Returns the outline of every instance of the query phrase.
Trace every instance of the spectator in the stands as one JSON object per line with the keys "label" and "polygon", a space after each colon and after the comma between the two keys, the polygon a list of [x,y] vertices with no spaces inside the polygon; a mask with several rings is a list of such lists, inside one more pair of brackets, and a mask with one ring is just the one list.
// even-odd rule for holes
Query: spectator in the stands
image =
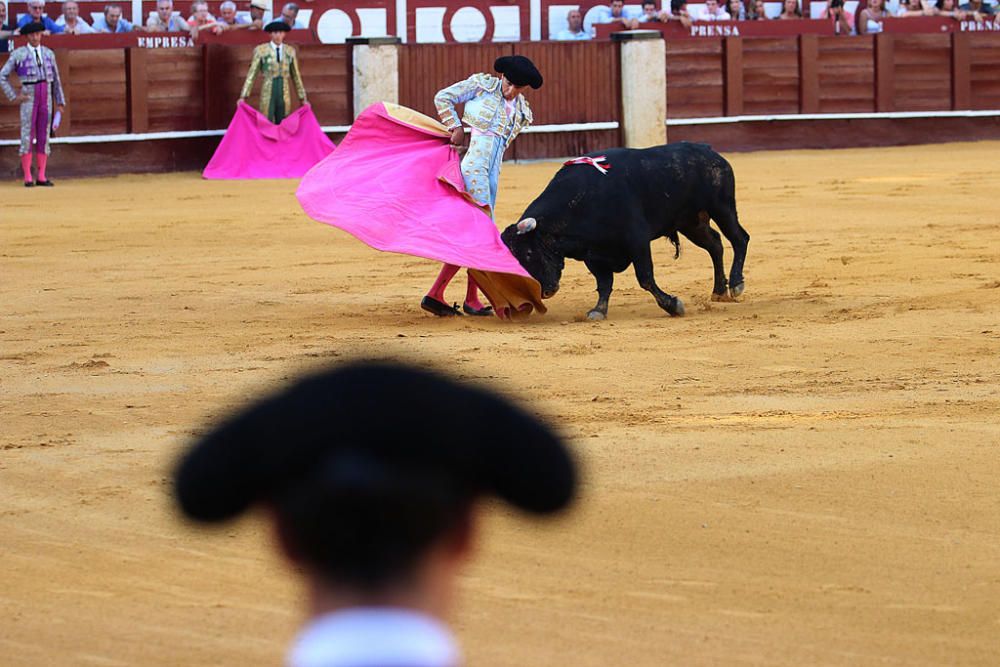
{"label": "spectator in the stands", "polygon": [[10,41],[16,34],[16,27],[7,22],[7,9],[4,3],[0,1],[0,53],[5,53],[9,52],[10,46]]}
{"label": "spectator in the stands", "polygon": [[746,7],[742,0],[728,0],[726,9],[730,15],[732,20],[747,20],[747,14]]}
{"label": "spectator in the stands", "polygon": [[926,16],[940,16],[942,13],[938,8],[937,0],[900,0],[900,5],[895,16],[904,18]]}
{"label": "spectator in the stands", "polygon": [[854,15],[846,10],[844,6],[844,0],[828,0],[827,5],[820,18],[833,21],[834,31],[836,35],[850,35],[855,34],[854,22]]}
{"label": "spectator in the stands", "polygon": [[96,18],[93,27],[96,32],[107,33],[125,33],[133,30],[132,24],[127,20],[122,17],[122,9],[120,5],[116,4],[107,4],[104,8],[103,16]]}
{"label": "spectator in the stands", "polygon": [[966,18],[973,18],[978,21],[982,21],[986,17],[993,17],[996,13],[996,8],[992,5],[987,4],[980,0],[969,0],[969,2],[959,5],[958,9],[966,13]]}
{"label": "spectator in the stands", "polygon": [[858,21],[858,30],[859,34],[869,34],[880,33],[883,31],[884,21],[890,15],[885,11],[884,0],[869,0],[868,6],[861,10]]}
{"label": "spectator in the stands", "polygon": [[704,7],[700,13],[692,18],[696,21],[722,21],[731,20],[730,14],[719,4],[718,0],[705,0]]}
{"label": "spectator in the stands", "polygon": [[192,14],[187,21],[189,28],[193,31],[199,32],[203,31],[218,32],[216,18],[210,14],[208,4],[202,0],[197,0],[191,5]]}
{"label": "spectator in the stands", "polygon": [[62,9],[62,13],[55,23],[64,28],[64,34],[90,34],[95,32],[93,28],[85,21],[79,17],[79,4],[74,0],[66,0],[63,4]]}
{"label": "spectator in the stands", "polygon": [[29,0],[27,4],[28,12],[17,23],[17,28],[20,28],[29,23],[35,22],[42,23],[48,32],[54,34],[60,34],[65,30],[54,21],[44,14],[45,0]]}
{"label": "spectator in the stands", "polygon": [[937,0],[936,8],[938,9],[938,15],[950,17],[956,20],[963,20],[967,17],[966,13],[958,9],[956,0]]}
{"label": "spectator in the stands", "polygon": [[596,7],[592,10],[594,17],[591,24],[605,24],[616,23],[620,24],[627,29],[635,29],[638,25],[638,21],[635,17],[630,17],[625,10],[623,0],[611,0],[610,6],[600,6]]}
{"label": "spectator in the stands", "polygon": [[780,20],[795,20],[803,18],[798,0],[783,0],[783,5],[781,14],[776,18]]}
{"label": "spectator in the stands", "polygon": [[687,7],[687,0],[671,0],[670,9],[667,19],[671,21],[678,21],[683,27],[688,28],[691,26],[692,18]]}
{"label": "spectator in the stands", "polygon": [[303,29],[307,27],[297,19],[300,9],[298,5],[290,2],[284,5],[281,12],[281,19],[293,29]]}
{"label": "spectator in the stands", "polygon": [[751,0],[750,6],[747,13],[747,20],[765,20],[767,19],[764,0]]}
{"label": "spectator in the stands", "polygon": [[657,3],[653,0],[644,0],[642,4],[642,14],[639,18],[640,22],[645,23],[666,22],[669,18],[668,12],[660,10]]}
{"label": "spectator in the stands", "polygon": [[146,31],[151,32],[192,32],[186,21],[179,14],[174,12],[173,4],[173,0],[158,0],[156,6],[156,12],[151,15],[147,20],[146,25]]}
{"label": "spectator in the stands", "polygon": [[236,3],[231,0],[225,0],[220,6],[220,16],[217,23],[225,30],[240,29],[250,28],[251,23],[246,17],[238,15]]}
{"label": "spectator in the stands", "polygon": [[264,26],[272,20],[266,0],[251,0],[249,7],[250,21],[250,29],[257,30],[262,30]]}
{"label": "spectator in the stands", "polygon": [[592,37],[590,32],[584,29],[583,22],[583,16],[579,9],[571,9],[567,14],[567,27],[556,34],[554,40],[565,41],[588,40]]}

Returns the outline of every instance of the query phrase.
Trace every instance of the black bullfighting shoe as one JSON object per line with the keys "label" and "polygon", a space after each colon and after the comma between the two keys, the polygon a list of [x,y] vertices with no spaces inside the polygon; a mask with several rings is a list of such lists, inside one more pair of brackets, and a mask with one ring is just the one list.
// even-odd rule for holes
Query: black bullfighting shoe
{"label": "black bullfighting shoe", "polygon": [[439,317],[460,316],[461,312],[457,304],[450,306],[429,296],[425,296],[421,301],[421,308],[426,311]]}
{"label": "black bullfighting shoe", "polygon": [[463,310],[467,315],[476,316],[489,316],[493,315],[493,310],[492,306],[484,306],[481,308],[475,308],[467,304],[463,304]]}
{"label": "black bullfighting shoe", "polygon": [[49,187],[53,187],[54,183],[50,180],[46,180],[42,181],[38,181],[37,184],[39,186]]}
{"label": "black bullfighting shoe", "polygon": [[34,181],[24,181],[24,187],[35,187],[35,185]]}

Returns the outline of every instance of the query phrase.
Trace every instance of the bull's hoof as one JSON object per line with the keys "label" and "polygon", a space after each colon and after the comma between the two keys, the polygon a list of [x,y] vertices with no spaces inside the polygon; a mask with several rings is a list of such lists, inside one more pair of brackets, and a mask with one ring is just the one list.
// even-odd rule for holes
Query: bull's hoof
{"label": "bull's hoof", "polygon": [[592,321],[602,321],[606,319],[606,313],[595,309],[588,312],[587,318]]}
{"label": "bull's hoof", "polygon": [[730,296],[728,292],[720,293],[712,293],[711,297],[711,301],[716,302],[731,302],[735,300],[734,298]]}
{"label": "bull's hoof", "polygon": [[730,293],[731,297],[735,300],[743,294],[745,290],[745,282],[741,282],[736,285],[732,285],[730,288]]}
{"label": "bull's hoof", "polygon": [[685,308],[683,303],[680,299],[675,297],[672,302],[670,306],[667,308],[667,312],[672,316],[677,317],[684,316],[685,312]]}

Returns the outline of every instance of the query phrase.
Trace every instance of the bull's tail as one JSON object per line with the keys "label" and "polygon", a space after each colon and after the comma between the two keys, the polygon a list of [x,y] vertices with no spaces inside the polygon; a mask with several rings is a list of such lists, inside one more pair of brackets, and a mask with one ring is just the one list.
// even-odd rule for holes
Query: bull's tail
{"label": "bull's tail", "polygon": [[678,233],[675,229],[674,231],[668,233],[667,237],[674,246],[675,250],[675,254],[674,259],[676,260],[679,258],[681,249]]}

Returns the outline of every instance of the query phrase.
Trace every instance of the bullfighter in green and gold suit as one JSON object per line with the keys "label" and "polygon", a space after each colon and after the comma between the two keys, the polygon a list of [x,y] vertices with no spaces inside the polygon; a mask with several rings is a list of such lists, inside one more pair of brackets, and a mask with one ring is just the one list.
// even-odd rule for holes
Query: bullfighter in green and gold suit
{"label": "bullfighter in green and gold suit", "polygon": [[268,24],[265,29],[271,36],[271,41],[255,48],[251,65],[240,96],[241,100],[248,98],[251,92],[256,74],[260,72],[262,79],[260,111],[274,124],[280,124],[290,110],[290,78],[294,80],[298,96],[303,105],[307,103],[306,93],[302,80],[294,47],[283,44],[286,33],[292,28],[284,21],[278,20]]}

